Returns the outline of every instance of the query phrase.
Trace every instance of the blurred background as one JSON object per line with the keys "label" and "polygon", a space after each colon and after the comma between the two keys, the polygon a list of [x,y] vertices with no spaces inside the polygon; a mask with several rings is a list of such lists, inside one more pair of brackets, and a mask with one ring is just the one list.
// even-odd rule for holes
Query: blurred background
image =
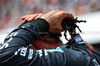
{"label": "blurred background", "polygon": [[[23,21],[22,22],[21,17],[28,14],[41,13],[47,13],[49,11],[59,9],[59,10],[63,10],[63,11],[71,13],[76,17],[81,20],[82,19],[87,21],[87,23],[83,24],[85,23],[79,24],[79,26],[83,32],[81,33],[80,33],[83,39],[87,42],[94,46],[94,47],[100,54],[100,25],[99,27],[100,23],[99,24],[100,20],[100,0],[0,0],[0,42],[3,42],[4,39],[7,35],[11,31],[15,28],[19,26]],[[61,39],[62,39],[65,44],[66,41],[63,36]]]}

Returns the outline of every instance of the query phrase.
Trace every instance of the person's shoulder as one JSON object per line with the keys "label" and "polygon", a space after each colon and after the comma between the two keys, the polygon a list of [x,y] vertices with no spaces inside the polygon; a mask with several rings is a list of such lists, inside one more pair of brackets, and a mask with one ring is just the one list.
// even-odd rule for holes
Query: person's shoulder
{"label": "person's shoulder", "polygon": [[66,44],[59,47],[63,50],[64,54],[65,52],[68,56],[69,54],[71,58],[71,56],[77,57],[81,57],[84,56],[83,53],[87,54],[87,52],[86,52],[81,49],[69,46],[67,45],[69,44]]}
{"label": "person's shoulder", "polygon": [[[72,62],[72,65],[70,66],[74,66],[74,64],[80,66],[81,64],[82,62],[83,64],[82,66],[86,66],[85,65],[83,65],[87,63],[84,61],[87,61],[87,57],[85,57],[83,52],[80,51],[82,50],[74,49],[71,47],[66,46],[68,45],[64,45],[60,47],[63,51],[63,52],[67,58],[68,59],[70,59],[68,61],[70,65]],[[76,60],[77,60],[77,61],[76,62]],[[74,61],[75,62],[73,62],[73,61]],[[80,63],[79,64],[79,62],[80,62]]]}

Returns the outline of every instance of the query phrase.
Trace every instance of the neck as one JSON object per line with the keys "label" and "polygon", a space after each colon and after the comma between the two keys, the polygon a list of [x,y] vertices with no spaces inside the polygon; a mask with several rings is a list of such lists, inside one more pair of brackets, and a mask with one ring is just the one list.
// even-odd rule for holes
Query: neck
{"label": "neck", "polygon": [[48,35],[46,36],[42,36],[37,40],[33,43],[33,45],[37,45],[37,48],[40,49],[45,49],[43,48],[48,49],[53,49],[62,45],[63,45],[61,41],[59,40],[61,39],[59,39],[56,37],[57,38],[49,36]]}
{"label": "neck", "polygon": [[42,42],[41,40],[39,41],[40,43],[43,47],[43,48],[48,49],[53,49],[62,45],[63,45],[62,42],[59,41],[52,38],[53,39],[48,40],[50,39],[46,39],[46,41],[43,40]]}
{"label": "neck", "polygon": [[56,45],[57,44],[62,43],[60,39],[58,38],[60,37],[49,36],[51,35],[45,35],[47,36],[42,36],[39,38],[40,42],[52,45]]}

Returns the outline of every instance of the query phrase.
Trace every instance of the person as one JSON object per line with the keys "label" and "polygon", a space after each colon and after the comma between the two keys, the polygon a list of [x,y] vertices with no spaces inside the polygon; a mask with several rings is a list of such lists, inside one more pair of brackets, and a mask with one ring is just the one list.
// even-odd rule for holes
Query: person
{"label": "person", "polygon": [[[79,34],[75,34],[73,35],[74,37],[73,42],[70,42],[70,41],[66,44],[65,45],[59,40],[58,36],[62,36],[59,34],[64,30],[61,25],[63,19],[65,18],[69,18],[74,19],[73,15],[69,13],[66,14],[64,11],[57,10],[53,10],[43,15],[37,14],[34,15],[34,20],[29,22],[27,21],[26,21],[22,24],[17,28],[14,30],[7,36],[2,44],[0,44],[0,66],[41,66],[39,65],[44,66],[99,66],[100,64],[100,55],[94,51],[91,50],[87,47],[82,39]],[[27,17],[25,19],[27,20],[29,17],[25,16]],[[31,45],[33,45],[33,49],[32,47]],[[39,44],[39,46],[36,45]],[[47,42],[50,41],[52,42]],[[38,39],[38,43],[37,41]],[[40,45],[41,43],[41,47]],[[44,40],[45,39],[47,40]]]}
{"label": "person", "polygon": [[[52,41],[50,41],[50,39],[47,40],[47,38],[46,39],[44,37],[39,37],[39,39],[44,39],[40,41],[38,40],[34,42],[33,42],[33,44],[31,45],[31,49],[36,49],[36,45],[37,45],[37,47],[39,49],[41,46],[38,46],[39,44],[41,45],[42,44],[46,45],[46,48],[48,47],[47,45],[50,43],[50,45],[49,45],[49,49],[51,49],[51,48],[53,49],[60,45],[57,44],[57,46],[56,47],[54,47],[54,44],[52,45],[50,42],[52,42]],[[30,22],[35,19],[40,17],[43,16],[43,13],[33,14],[32,15],[25,15],[25,16],[21,17],[21,19]],[[89,43],[85,42],[86,45],[92,50],[95,51],[94,47],[90,44]],[[47,40],[48,42],[47,44],[43,43],[43,41]],[[41,44],[36,42],[41,42],[42,41],[42,43]],[[53,47],[50,47],[50,45],[53,46]],[[44,47],[40,48],[43,49]],[[61,37],[61,34],[60,34],[60,37]],[[56,36],[53,36],[56,37]],[[51,36],[51,35],[50,35]],[[62,44],[63,45],[63,44]],[[35,46],[34,45],[35,45]],[[43,45],[42,45],[43,46]]]}

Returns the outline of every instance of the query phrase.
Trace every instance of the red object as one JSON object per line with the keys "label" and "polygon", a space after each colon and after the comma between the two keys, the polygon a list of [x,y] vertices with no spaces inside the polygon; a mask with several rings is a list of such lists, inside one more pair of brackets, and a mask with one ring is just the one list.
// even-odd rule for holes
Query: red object
{"label": "red object", "polygon": [[87,51],[92,55],[93,55],[92,51],[90,50]]}

